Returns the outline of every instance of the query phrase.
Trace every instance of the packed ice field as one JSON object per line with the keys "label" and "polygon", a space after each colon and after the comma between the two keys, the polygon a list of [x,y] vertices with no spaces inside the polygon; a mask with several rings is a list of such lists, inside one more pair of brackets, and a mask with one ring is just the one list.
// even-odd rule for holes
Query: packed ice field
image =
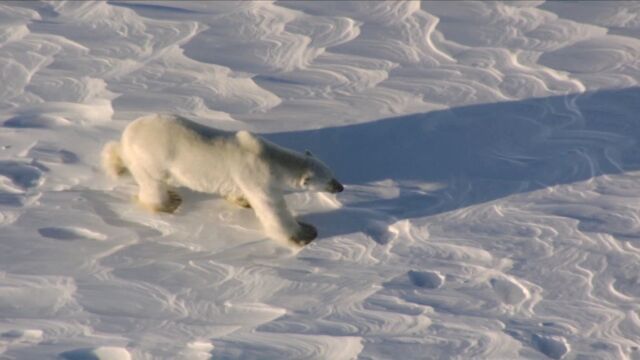
{"label": "packed ice field", "polygon": [[[144,359],[640,359],[640,2],[596,1],[470,1],[275,1],[238,2],[170,1],[0,1],[0,359],[128,360]],[[182,203],[175,213],[152,213],[135,204],[136,184],[130,176],[114,181],[100,167],[103,144],[119,139],[125,127],[138,117],[157,113],[181,115],[203,125],[229,131],[246,130],[295,151],[309,150],[328,165],[345,187],[340,194],[301,192],[286,195],[287,204],[300,220],[315,225],[319,237],[300,249],[269,239],[252,209],[240,208],[215,195],[178,187]]]}

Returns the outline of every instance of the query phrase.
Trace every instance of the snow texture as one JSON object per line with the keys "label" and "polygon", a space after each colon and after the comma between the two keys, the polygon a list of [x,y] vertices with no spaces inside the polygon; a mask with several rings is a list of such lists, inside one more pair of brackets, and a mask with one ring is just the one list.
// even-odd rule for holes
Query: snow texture
{"label": "snow texture", "polygon": [[[416,2],[316,1],[240,2],[162,1],[42,2],[0,1],[0,358],[18,359],[640,359],[640,3],[602,1]],[[131,120],[152,113],[177,114],[218,129],[253,131],[278,144],[301,151],[308,149],[330,166],[346,187],[339,195],[297,193],[286,200],[301,220],[316,225],[320,237],[298,252],[277,244],[265,236],[252,210],[232,206],[218,197],[179,189],[183,202],[175,214],[152,214],[135,205],[132,179],[116,183],[100,170],[100,150],[106,142],[116,140]]]}

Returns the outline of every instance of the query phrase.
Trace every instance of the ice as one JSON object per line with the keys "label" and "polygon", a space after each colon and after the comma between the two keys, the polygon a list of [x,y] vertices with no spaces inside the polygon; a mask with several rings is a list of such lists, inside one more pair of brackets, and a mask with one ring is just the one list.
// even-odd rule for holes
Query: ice
{"label": "ice", "polygon": [[[640,145],[640,7],[634,2],[513,1],[493,2],[423,1],[290,1],[220,2],[146,1],[1,2],[0,12],[0,357],[12,359],[253,359],[276,358],[343,359],[511,359],[638,358],[640,337]],[[150,214],[135,205],[133,180],[112,181],[99,169],[100,150],[105,143],[116,139],[131,120],[150,113],[175,113],[224,130],[252,130],[285,147],[311,151],[330,166],[346,187],[340,195],[294,194],[287,199],[299,218],[317,226],[320,238],[296,253],[267,239],[251,210],[233,207],[219,197],[178,189],[184,202],[175,214]]]}

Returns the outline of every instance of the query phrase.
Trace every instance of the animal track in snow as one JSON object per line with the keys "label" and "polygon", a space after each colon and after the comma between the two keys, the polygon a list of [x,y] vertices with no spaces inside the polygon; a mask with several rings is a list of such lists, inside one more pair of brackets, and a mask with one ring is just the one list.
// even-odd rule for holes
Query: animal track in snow
{"label": "animal track in snow", "polygon": [[105,347],[89,348],[67,351],[59,355],[64,359],[69,360],[131,360],[132,358],[130,353],[125,348],[119,347],[103,346]]}
{"label": "animal track in snow", "polygon": [[31,329],[23,330],[13,329],[15,330],[10,330],[1,334],[0,343],[4,340],[8,341],[12,343],[38,343],[42,341],[43,335],[43,331],[38,329]]}
{"label": "animal track in snow", "polygon": [[22,115],[16,116],[4,122],[4,127],[17,128],[36,128],[41,129],[52,128],[69,125],[71,122],[62,117],[58,116],[45,115],[41,114],[35,114],[33,115]]}
{"label": "animal track in snow", "polygon": [[431,289],[436,289],[440,287],[444,284],[444,277],[440,273],[433,271],[418,271],[412,270],[408,272],[408,276],[412,284],[418,287],[426,288]]}
{"label": "animal track in snow", "polygon": [[539,335],[535,334],[532,339],[533,341],[533,345],[541,352],[550,358],[555,359],[561,359],[570,351],[570,347],[565,338],[560,336],[555,336]]}
{"label": "animal track in snow", "polygon": [[63,149],[58,146],[54,144],[48,143],[44,143],[39,141],[33,146],[29,149],[27,153],[27,157],[35,159],[39,161],[52,163],[65,164],[72,164],[78,162],[78,156],[74,153],[68,150]]}
{"label": "animal track in snow", "polygon": [[74,227],[46,227],[38,229],[38,231],[42,236],[53,239],[60,240],[78,240],[82,239],[97,240],[105,240],[107,237],[103,234],[86,229],[82,228]]}
{"label": "animal track in snow", "polygon": [[13,187],[16,192],[23,192],[29,189],[40,185],[43,171],[39,168],[33,165],[17,161],[0,161],[0,179],[5,178],[9,180],[12,183],[4,185]]}
{"label": "animal track in snow", "polygon": [[29,189],[39,187],[43,181],[42,175],[45,168],[19,161],[4,160],[0,162],[0,205],[15,207],[21,207],[30,202],[31,199],[36,198],[39,194],[25,194]]}

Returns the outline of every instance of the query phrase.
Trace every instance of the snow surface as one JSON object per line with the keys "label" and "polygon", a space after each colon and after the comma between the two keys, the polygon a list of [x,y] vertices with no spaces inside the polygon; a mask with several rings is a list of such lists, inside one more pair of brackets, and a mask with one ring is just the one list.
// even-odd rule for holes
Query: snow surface
{"label": "snow surface", "polygon": [[[636,2],[299,2],[160,2],[156,1],[60,2],[2,2],[0,13],[0,357],[8,359],[473,359],[640,359],[640,49],[640,3]],[[222,129],[256,131],[281,144],[301,150],[308,148],[333,168],[347,189],[339,195],[297,194],[288,199],[301,218],[317,226],[321,237],[298,253],[267,240],[251,211],[235,207],[216,197],[180,190],[185,202],[175,215],[147,213],[132,203],[134,183],[110,181],[98,168],[101,145],[116,138],[134,117],[155,112],[176,113]]]}

